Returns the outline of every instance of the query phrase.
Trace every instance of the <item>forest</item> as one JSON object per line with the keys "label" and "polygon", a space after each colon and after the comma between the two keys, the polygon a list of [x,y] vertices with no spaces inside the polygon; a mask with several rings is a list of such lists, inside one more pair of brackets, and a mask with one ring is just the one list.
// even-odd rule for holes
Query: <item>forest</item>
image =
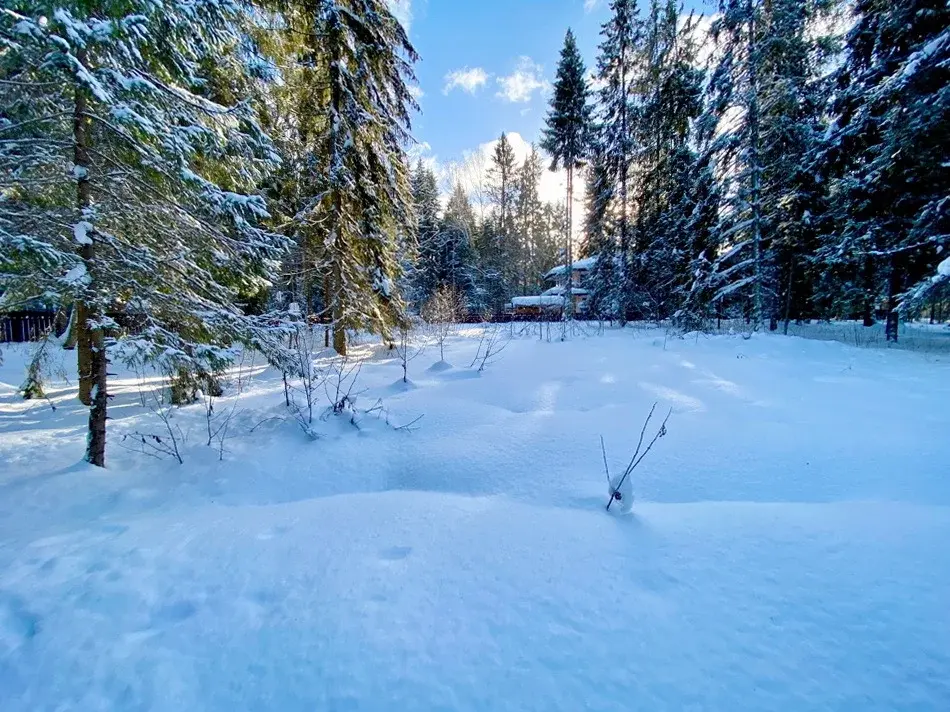
{"label": "forest", "polygon": [[[561,317],[666,323],[685,332],[707,329],[722,319],[741,319],[757,331],[808,319],[886,321],[888,339],[897,341],[902,318],[947,319],[950,264],[946,257],[950,192],[950,11],[942,0],[722,0],[715,15],[686,14],[674,0],[612,0],[596,57],[584,59],[567,29],[542,134],[526,161],[518,162],[504,134],[496,141],[477,214],[469,185],[446,181],[412,156],[416,49],[384,0],[134,0],[62,3],[10,0],[0,15],[0,311],[46,310],[78,362],[79,399],[90,408],[89,462],[103,464],[110,361],[148,365],[172,375],[185,402],[235,360],[240,346],[255,349],[284,373],[296,369],[289,343],[301,324],[321,324],[326,345],[345,356],[350,333],[369,330],[391,344],[407,322],[438,298],[454,318],[501,319],[512,296],[537,292],[548,270],[581,257],[594,259],[584,315],[566,297]],[[552,204],[539,199],[539,180],[550,169],[565,175],[565,199]]]}

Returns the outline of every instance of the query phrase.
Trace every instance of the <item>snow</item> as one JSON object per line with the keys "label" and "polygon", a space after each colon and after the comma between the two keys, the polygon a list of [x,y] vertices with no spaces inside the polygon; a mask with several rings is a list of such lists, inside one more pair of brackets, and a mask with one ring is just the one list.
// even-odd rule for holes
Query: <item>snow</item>
{"label": "snow", "polygon": [[[484,372],[441,364],[434,348],[409,365],[414,388],[392,389],[402,367],[384,347],[367,341],[354,347],[364,407],[382,398],[395,425],[424,414],[415,433],[393,430],[371,415],[358,430],[341,418],[315,421],[320,438],[311,442],[285,413],[280,375],[259,365],[248,366],[223,462],[204,443],[203,404],[175,410],[172,418],[188,436],[182,466],[119,448],[122,434],[157,431],[157,421],[139,402],[136,377],[112,364],[109,468],[99,471],[81,463],[86,412],[75,399],[74,353],[60,352],[71,379],[49,384],[50,404],[16,398],[29,348],[4,347],[0,392],[0,706],[6,712],[58,710],[660,710],[942,710],[950,707],[950,560],[941,554],[950,535],[950,441],[950,361],[945,357],[770,335],[675,338],[640,327],[559,341],[539,339],[537,325],[511,325],[514,340]],[[652,402],[674,409],[664,436],[631,477],[633,512],[604,511],[608,495],[599,440],[603,435],[611,473],[623,471]],[[446,362],[468,365],[480,343],[481,327],[469,327],[446,343]],[[216,412],[230,409],[234,395],[225,395]]]}
{"label": "snow", "polygon": [[525,307],[532,306],[554,306],[559,307],[564,304],[564,300],[563,296],[557,295],[550,295],[544,294],[542,295],[513,297],[511,301],[511,305],[516,307],[521,306]]}
{"label": "snow", "polygon": [[[565,288],[563,285],[557,285],[542,292],[542,296],[550,296],[563,295]],[[581,296],[589,294],[588,290],[583,288],[572,286],[572,294],[576,296]]]}
{"label": "snow", "polygon": [[78,221],[73,228],[74,237],[77,243],[81,245],[89,245],[93,244],[92,239],[87,234],[94,229],[93,225],[87,221]]}
{"label": "snow", "polygon": [[950,257],[948,257],[939,264],[937,268],[937,275],[944,277],[950,277]]}
{"label": "snow", "polygon": [[86,280],[87,276],[87,271],[84,263],[79,263],[70,269],[63,277],[64,282],[68,284],[75,284]]}
{"label": "snow", "polygon": [[[596,255],[574,261],[572,264],[572,270],[588,270],[593,269],[597,259]],[[564,273],[565,269],[565,265],[562,264],[555,267],[550,270],[544,275],[545,279],[549,279],[555,277]]]}

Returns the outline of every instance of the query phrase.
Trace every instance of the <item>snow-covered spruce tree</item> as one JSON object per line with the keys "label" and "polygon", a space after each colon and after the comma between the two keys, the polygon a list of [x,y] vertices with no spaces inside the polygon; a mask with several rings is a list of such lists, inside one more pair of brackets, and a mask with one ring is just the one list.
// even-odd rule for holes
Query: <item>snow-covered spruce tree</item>
{"label": "snow-covered spruce tree", "polygon": [[450,287],[466,300],[473,294],[475,287],[475,254],[473,244],[476,223],[474,212],[467,196],[461,186],[456,184],[446,206],[440,225],[439,245],[440,249],[439,286]]}
{"label": "snow-covered spruce tree", "polygon": [[415,213],[415,257],[409,274],[410,288],[407,297],[417,307],[427,302],[439,286],[442,257],[442,234],[439,215],[439,197],[437,183],[434,173],[419,161],[413,171],[411,179]]}
{"label": "snow-covered spruce tree", "polygon": [[280,19],[292,54],[297,122],[291,128],[301,166],[292,229],[304,250],[303,264],[321,277],[320,301],[323,314],[332,324],[333,346],[341,356],[347,353],[347,329],[368,328],[389,338],[392,328],[404,318],[404,304],[396,288],[400,278],[400,253],[415,225],[409,166],[404,152],[410,140],[410,110],[416,107],[409,88],[417,55],[399,21],[392,15],[385,0],[293,0]]}
{"label": "snow-covered spruce tree", "polygon": [[835,45],[827,30],[827,14],[834,3],[827,0],[756,2],[752,0],[732,0],[721,4],[722,15],[713,25],[718,62],[708,84],[707,99],[710,111],[717,112],[718,126],[712,150],[723,206],[716,234],[718,257],[711,273],[717,282],[713,297],[718,310],[731,307],[759,326],[766,318],[774,329],[780,316],[789,319],[794,304],[799,315],[809,307],[814,271],[807,268],[817,247],[818,215],[823,212],[824,188],[816,176],[815,150],[823,131],[823,102],[827,84],[822,75]]}
{"label": "snow-covered spruce tree", "polygon": [[490,210],[492,230],[485,236],[490,238],[483,241],[479,249],[479,263],[481,271],[486,277],[486,286],[490,308],[498,314],[517,288],[518,249],[514,218],[517,199],[517,169],[515,155],[506,134],[502,133],[495,145],[486,179],[486,194]]}
{"label": "snow-covered spruce tree", "polygon": [[719,123],[715,148],[716,173],[721,183],[722,214],[718,230],[719,254],[715,271],[719,282],[713,301],[735,303],[757,329],[766,313],[766,279],[769,268],[767,251],[763,245],[761,187],[762,176],[759,75],[761,70],[761,8],[759,0],[720,0],[720,15],[712,23],[710,32],[718,61],[707,85],[709,106],[718,112]]}
{"label": "snow-covered spruce tree", "polygon": [[623,275],[622,265],[625,264],[617,244],[616,234],[617,230],[611,209],[614,192],[612,176],[599,142],[594,142],[589,167],[587,209],[584,225],[584,240],[581,251],[586,256],[595,256],[595,263],[588,277],[587,287],[590,292],[586,303],[588,315],[600,319],[624,318],[620,309],[620,291]]}
{"label": "snow-covered spruce tree", "polygon": [[653,2],[645,23],[644,38],[644,70],[642,107],[636,127],[641,147],[635,199],[638,206],[637,222],[636,271],[630,289],[634,304],[644,317],[666,319],[677,310],[677,297],[688,278],[692,249],[689,225],[694,207],[693,185],[697,168],[697,158],[694,148],[693,124],[702,109],[703,72],[696,67],[697,40],[693,18],[681,23],[675,2]]}
{"label": "snow-covered spruce tree", "polygon": [[837,230],[827,235],[822,254],[830,268],[848,265],[854,273],[864,272],[865,302],[871,306],[880,294],[878,274],[886,278],[887,339],[896,340],[901,294],[909,289],[902,304],[909,309],[926,294],[942,252],[950,242],[950,144],[946,138],[950,131],[950,9],[942,0],[909,0],[900,3],[860,0],[855,4],[856,20],[847,37],[845,61],[839,71],[835,121],[829,138],[828,157],[834,165],[831,197]]}
{"label": "snow-covered spruce tree", "polygon": [[828,82],[821,72],[836,49],[835,38],[827,33],[828,13],[833,4],[828,0],[773,0],[764,6],[762,15],[761,62],[759,67],[761,188],[763,247],[769,251],[769,269],[765,279],[767,311],[771,329],[775,329],[780,317],[788,325],[793,309],[799,316],[810,309],[812,272],[810,261],[816,250],[819,215],[824,212],[824,186],[817,178],[814,156],[826,129],[824,115]]}
{"label": "snow-covered spruce tree", "polygon": [[514,215],[517,199],[517,170],[515,154],[507,135],[503,131],[496,144],[491,159],[487,175],[487,196],[493,211],[494,220],[501,232],[506,234],[514,232]]}
{"label": "snow-covered spruce tree", "polygon": [[537,265],[538,241],[543,229],[543,204],[539,196],[541,178],[544,170],[541,156],[533,145],[531,151],[517,171],[517,195],[514,218],[517,262],[516,274],[520,290],[523,295],[536,290],[541,286],[540,275]]}
{"label": "snow-covered spruce tree", "polygon": [[[74,304],[81,399],[91,405],[86,459],[94,465],[105,465],[108,354],[133,362],[154,362],[168,371],[183,367],[214,371],[232,358],[232,344],[238,340],[267,350],[277,347],[273,332],[238,308],[239,295],[262,288],[262,263],[274,255],[280,241],[254,225],[267,214],[262,198],[247,194],[276,159],[247,101],[230,101],[253,86],[260,71],[267,71],[244,32],[247,6],[225,0],[136,0],[52,3],[12,0],[0,12],[0,238],[5,259],[2,285],[6,306],[36,296],[56,305]],[[136,325],[138,333],[131,337],[118,329],[113,314]]]}
{"label": "snow-covered spruce tree", "polygon": [[602,155],[601,168],[603,174],[598,182],[602,191],[609,191],[609,199],[617,204],[618,282],[618,316],[623,324],[630,306],[627,297],[632,287],[628,272],[633,244],[633,226],[632,185],[638,152],[636,125],[639,117],[641,94],[644,90],[642,73],[644,28],[635,0],[612,0],[610,5],[611,17],[601,30],[602,39],[597,60],[597,77],[601,87],[599,91],[596,132]]}
{"label": "snow-covered spruce tree", "polygon": [[573,319],[574,309],[571,287],[571,266],[573,262],[573,183],[576,170],[582,167],[589,153],[592,113],[584,65],[572,31],[568,29],[560,56],[549,112],[545,120],[541,148],[552,157],[551,170],[565,169],[566,175],[566,211],[565,262],[568,270],[566,283],[564,316],[567,321]]}

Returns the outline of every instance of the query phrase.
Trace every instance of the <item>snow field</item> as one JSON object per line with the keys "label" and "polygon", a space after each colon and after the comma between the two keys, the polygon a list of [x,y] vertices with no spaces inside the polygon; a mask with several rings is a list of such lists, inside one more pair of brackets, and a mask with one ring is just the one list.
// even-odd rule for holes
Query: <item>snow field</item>
{"label": "snow field", "polygon": [[[359,430],[333,418],[318,425],[322,438],[311,442],[292,421],[265,420],[284,413],[280,375],[258,367],[241,400],[224,462],[202,442],[203,413],[199,404],[175,413],[189,438],[183,467],[118,448],[121,433],[157,429],[153,416],[139,406],[134,376],[117,378],[107,471],[81,465],[85,413],[75,400],[75,378],[50,388],[57,410],[15,398],[25,356],[6,348],[0,377],[0,710],[581,710],[941,710],[950,707],[950,561],[944,554],[950,531],[949,367],[941,358],[774,336],[669,339],[661,332],[628,330],[552,344],[524,334],[483,374],[466,368],[478,344],[477,326],[451,340],[442,366],[434,349],[410,364],[410,386],[400,384],[401,366],[381,349],[363,345],[362,406],[382,398],[396,426],[424,414],[415,433],[399,432],[368,416]],[[609,516],[599,437],[604,436],[612,472],[623,470],[651,403],[674,410],[665,436],[633,475],[637,501],[630,516]]]}

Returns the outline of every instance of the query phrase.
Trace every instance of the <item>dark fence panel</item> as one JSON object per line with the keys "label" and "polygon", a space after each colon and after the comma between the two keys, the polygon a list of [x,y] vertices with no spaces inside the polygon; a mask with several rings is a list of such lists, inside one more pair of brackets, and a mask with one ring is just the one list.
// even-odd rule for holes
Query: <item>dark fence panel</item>
{"label": "dark fence panel", "polygon": [[[58,321],[55,312],[41,311],[19,311],[0,315],[0,342],[14,343],[38,341],[51,329],[55,330],[56,336],[61,336],[68,325],[68,319],[64,314]],[[108,315],[117,323],[121,334],[140,334],[144,329],[147,321],[142,314],[110,313]]]}
{"label": "dark fence panel", "polygon": [[23,342],[36,341],[54,327],[55,319],[55,314],[51,312],[39,311],[10,312],[0,318],[0,342]]}

